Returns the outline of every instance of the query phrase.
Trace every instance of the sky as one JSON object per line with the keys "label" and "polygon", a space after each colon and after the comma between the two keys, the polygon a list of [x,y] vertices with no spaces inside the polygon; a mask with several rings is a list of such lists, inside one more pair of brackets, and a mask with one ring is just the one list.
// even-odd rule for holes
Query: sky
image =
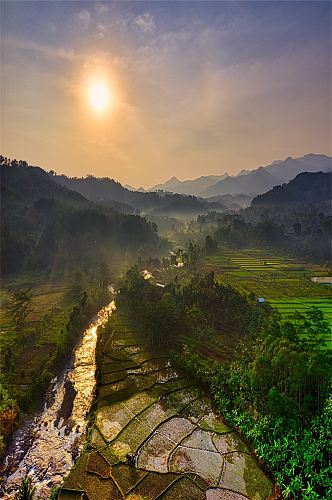
{"label": "sky", "polygon": [[[1,1],[1,153],[7,156],[25,160],[46,169],[73,176],[106,176],[134,186],[151,186],[174,175],[182,180],[210,174],[236,174],[242,169],[252,169],[289,156],[297,157],[310,152],[331,154],[331,3],[320,1],[282,1],[152,2],[28,1]],[[90,90],[95,83],[103,85],[107,93],[107,104],[101,112],[91,105]]]}

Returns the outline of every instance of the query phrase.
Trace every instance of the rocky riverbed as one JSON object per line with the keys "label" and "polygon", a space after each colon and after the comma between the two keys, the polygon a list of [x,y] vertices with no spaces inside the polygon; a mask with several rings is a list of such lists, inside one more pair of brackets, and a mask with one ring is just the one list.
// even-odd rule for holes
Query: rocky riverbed
{"label": "rocky riverbed", "polygon": [[62,485],[64,476],[69,472],[85,443],[87,424],[87,415],[94,397],[96,364],[95,359],[95,351],[97,339],[97,328],[107,322],[109,315],[114,308],[114,301],[106,307],[100,310],[89,326],[83,333],[81,342],[75,350],[71,361],[65,370],[54,379],[46,398],[43,410],[31,418],[26,419],[24,423],[14,434],[5,456],[5,472],[0,493],[1,498],[8,499],[13,498],[23,478],[27,475],[36,487],[36,498],[49,499],[52,488]]}

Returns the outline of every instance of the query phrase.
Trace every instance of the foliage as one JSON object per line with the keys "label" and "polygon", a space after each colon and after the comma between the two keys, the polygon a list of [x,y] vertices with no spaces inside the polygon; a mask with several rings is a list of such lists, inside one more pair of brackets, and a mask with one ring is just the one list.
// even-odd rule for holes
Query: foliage
{"label": "foliage", "polygon": [[242,431],[258,454],[271,469],[286,498],[330,498],[328,444],[332,429],[331,424],[331,404],[328,399],[330,378],[329,361],[328,354],[321,347],[319,336],[320,328],[326,326],[317,311],[309,311],[297,325],[278,321],[274,318],[261,329],[256,336],[250,336],[238,351],[233,361],[227,364],[215,364],[208,367],[200,357],[186,350],[178,358],[179,363],[187,370],[210,387],[213,395],[225,418],[232,424]]}
{"label": "foliage", "polygon": [[209,235],[207,235],[205,241],[205,251],[206,255],[210,255],[215,253],[217,251],[218,247],[217,241]]}
{"label": "foliage", "polygon": [[18,491],[15,496],[15,500],[33,500],[34,495],[36,488],[32,486],[32,484],[29,478],[25,477],[26,478],[23,478],[20,486]]}
{"label": "foliage", "polygon": [[11,298],[7,308],[7,314],[11,319],[13,323],[15,335],[25,344],[27,335],[26,336],[27,329],[25,328],[25,324],[28,313],[31,306],[32,295],[30,289],[21,290],[14,293]]}
{"label": "foliage", "polygon": [[[202,278],[196,275],[187,283],[172,282],[163,288],[156,287],[145,281],[137,266],[128,271],[121,287],[118,302],[118,310],[124,309],[135,321],[139,321],[150,334],[152,341],[176,348],[178,363],[211,389],[214,398],[226,419],[243,433],[251,443],[258,456],[264,460],[275,476],[278,484],[287,498],[329,498],[331,491],[329,481],[328,441],[331,430],[331,403],[328,398],[331,378],[328,354],[323,345],[321,334],[329,330],[320,310],[314,309],[298,315],[295,322],[283,321],[278,313],[266,304],[258,305],[254,296],[243,295],[231,287],[216,282],[212,273]],[[237,347],[230,362],[222,363],[208,361],[192,351],[181,339],[184,331],[187,337],[198,337],[204,343],[212,332],[217,332],[225,326],[231,326],[233,332],[237,333]]]}
{"label": "foliage", "polygon": [[332,218],[329,213],[324,213],[324,207],[296,207],[264,206],[255,205],[237,213],[229,214],[212,213],[198,217],[197,224],[199,228],[211,227],[212,236],[216,239],[219,244],[234,248],[263,247],[276,247],[298,256],[312,259],[316,261],[330,261],[330,241]]}
{"label": "foliage", "polygon": [[42,169],[30,166],[27,163],[0,157],[1,189],[1,207],[2,211],[1,224],[1,258],[2,274],[9,275],[25,272],[33,272],[46,275],[56,272],[60,274],[70,271],[73,267],[78,266],[84,269],[96,270],[101,263],[109,261],[110,256],[130,252],[139,247],[152,249],[158,245],[157,226],[138,216],[118,214],[111,207],[90,201],[79,194],[60,185]]}
{"label": "foliage", "polygon": [[[88,283],[86,278],[78,271],[74,273],[71,287],[60,302],[43,314],[38,321],[31,323],[26,318],[27,310],[24,306],[31,301],[31,293],[24,290],[14,293],[9,303],[9,311],[17,311],[17,315],[9,316],[6,331],[2,332],[0,343],[1,352],[3,363],[0,379],[0,434],[2,438],[2,446],[0,446],[0,456],[4,449],[4,445],[14,430],[18,422],[20,413],[33,410],[55,374],[62,368],[78,338],[80,332],[94,313],[109,300],[109,291],[98,281],[93,285]],[[20,320],[21,335],[15,335],[15,317]],[[24,344],[21,338],[25,338]],[[24,316],[25,320],[21,321]]]}
{"label": "foliage", "polygon": [[50,500],[57,500],[59,497],[61,491],[61,487],[59,486],[51,489],[50,498]]}

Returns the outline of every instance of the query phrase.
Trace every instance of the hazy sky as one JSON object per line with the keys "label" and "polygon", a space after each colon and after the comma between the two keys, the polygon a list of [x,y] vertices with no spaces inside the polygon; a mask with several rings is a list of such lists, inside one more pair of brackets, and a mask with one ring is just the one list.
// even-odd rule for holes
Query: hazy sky
{"label": "hazy sky", "polygon": [[[282,1],[240,2],[147,2],[1,1],[1,153],[59,172],[79,176],[91,173],[98,176],[109,176],[128,184],[148,186],[174,175],[182,179],[211,174],[236,173],[243,168],[253,168],[287,156],[298,156],[310,152],[330,154],[331,116],[331,4],[327,2]],[[88,98],[89,87],[96,81],[105,84],[111,96],[109,106],[101,113],[93,109]]]}

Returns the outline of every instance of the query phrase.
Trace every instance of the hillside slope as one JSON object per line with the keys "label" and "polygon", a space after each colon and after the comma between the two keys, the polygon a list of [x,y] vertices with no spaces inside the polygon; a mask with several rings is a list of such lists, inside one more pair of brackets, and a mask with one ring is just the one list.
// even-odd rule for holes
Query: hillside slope
{"label": "hillside slope", "polygon": [[146,246],[155,246],[158,242],[156,226],[137,216],[120,214],[108,207],[101,206],[86,199],[82,195],[56,183],[46,172],[37,167],[31,167],[25,162],[11,161],[1,156],[1,235],[1,270],[6,275],[22,271],[44,273],[56,272],[61,273],[77,266],[87,269],[93,269],[102,262],[106,262],[114,255]]}
{"label": "hillside slope", "polygon": [[278,206],[280,207],[294,205],[315,205],[331,201],[332,197],[331,188],[332,176],[332,172],[326,173],[321,172],[313,173],[309,173],[305,172],[298,175],[292,180],[286,184],[276,186],[271,190],[264,194],[258,195],[252,202],[252,206],[258,207],[259,206]]}
{"label": "hillside slope", "polygon": [[91,200],[105,202],[115,202],[125,204],[144,214],[155,214],[162,215],[183,216],[195,215],[207,212],[211,210],[223,210],[224,206],[219,202],[209,203],[208,201],[187,195],[165,193],[159,192],[146,192],[132,191],[127,189],[113,179],[88,176],[84,178],[71,178],[64,175],[54,175],[53,178],[56,182],[80,193]]}

